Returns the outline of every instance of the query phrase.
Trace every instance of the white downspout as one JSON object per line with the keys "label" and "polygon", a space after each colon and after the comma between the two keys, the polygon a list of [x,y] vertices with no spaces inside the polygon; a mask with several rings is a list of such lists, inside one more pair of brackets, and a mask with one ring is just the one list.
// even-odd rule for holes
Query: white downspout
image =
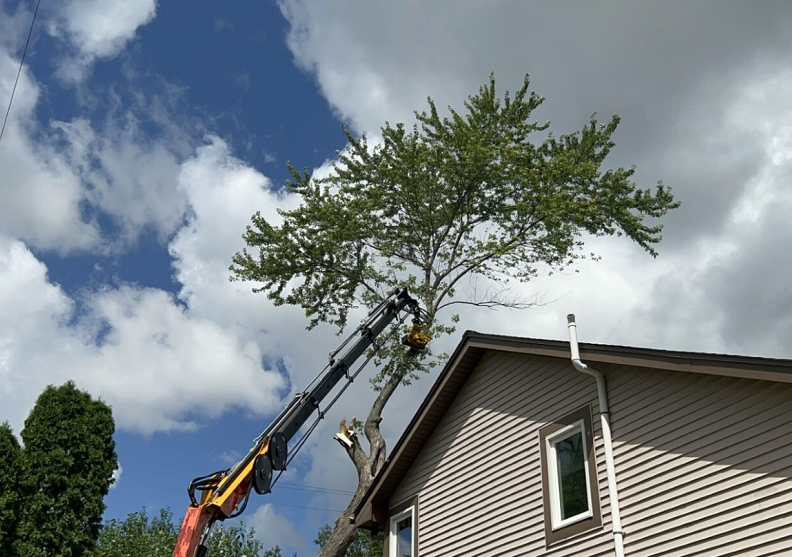
{"label": "white downspout", "polygon": [[618,495],[612,445],[610,418],[605,377],[599,371],[588,366],[580,360],[574,313],[567,316],[570,342],[571,358],[573,366],[579,371],[592,376],[596,379],[600,412],[602,433],[605,455],[611,514],[612,530],[616,557],[624,557],[623,533],[621,524]]}

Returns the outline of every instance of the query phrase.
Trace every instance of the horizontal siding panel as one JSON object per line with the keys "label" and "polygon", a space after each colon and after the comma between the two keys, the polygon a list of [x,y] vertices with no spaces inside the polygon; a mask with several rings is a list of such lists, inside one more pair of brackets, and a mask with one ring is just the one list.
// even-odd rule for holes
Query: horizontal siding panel
{"label": "horizontal siding panel", "polygon": [[653,543],[661,536],[665,542],[681,536],[687,537],[713,528],[713,525],[735,524],[734,521],[763,508],[775,505],[780,498],[791,502],[792,486],[786,485],[780,486],[776,485],[768,488],[761,492],[750,492],[719,501],[713,505],[690,507],[690,511],[684,514],[668,512],[664,515],[656,516],[656,520],[646,522],[642,528],[631,532],[630,536],[633,549],[637,548],[643,543]]}
{"label": "horizontal siding panel", "polygon": [[792,548],[792,535],[779,538],[775,532],[767,532],[749,540],[742,540],[724,549],[725,552],[720,557],[768,557],[780,555],[790,556],[790,548]]}
{"label": "horizontal siding panel", "polygon": [[[419,458],[392,497],[394,503],[413,498],[428,479],[433,466],[422,466],[421,462],[431,463],[440,460],[468,459],[473,445],[481,455],[496,455],[491,457],[496,462],[511,458],[512,452],[502,450],[518,442],[531,444],[530,435],[536,436],[539,428],[551,419],[559,417],[569,410],[558,410],[562,403],[566,408],[575,409],[591,402],[596,395],[594,387],[581,380],[579,385],[570,385],[568,381],[554,381],[555,388],[550,391],[540,386],[521,395],[518,380],[507,391],[509,396],[495,396],[477,404],[479,395],[487,395],[486,389],[475,391],[476,385],[470,386],[477,396],[466,397],[464,404],[454,404],[444,418],[442,424],[428,441]],[[526,424],[526,418],[519,415],[523,408],[535,407],[544,421],[532,426]],[[432,481],[441,482],[446,475],[454,473],[455,468],[449,468],[444,471],[437,472]],[[567,389],[579,389],[578,395],[573,398],[569,397]],[[553,377],[552,369],[545,369],[540,371]],[[464,397],[468,389],[468,385],[460,394],[460,398]]]}
{"label": "horizontal siding panel", "polygon": [[[593,552],[612,545],[611,536],[602,528],[577,536],[546,549],[544,537],[544,515],[542,498],[538,430],[554,420],[587,404],[592,406],[598,485],[604,496],[607,484],[599,424],[595,381],[576,371],[567,360],[490,352],[484,355],[393,494],[390,502],[391,508],[419,495],[418,530],[421,556],[477,555],[570,555],[584,547]],[[610,525],[609,507],[606,496],[602,501],[603,523]]]}
{"label": "horizontal siding panel", "polygon": [[[626,554],[630,556],[765,555],[777,544],[786,544],[792,535],[789,516],[792,511],[792,387],[783,384],[729,377],[669,372],[658,372],[615,366],[608,373],[609,385],[616,394],[610,400],[613,419],[614,455],[617,471]],[[654,376],[641,381],[637,375]]]}
{"label": "horizontal siding panel", "polygon": [[[419,552],[423,556],[609,556],[613,554],[609,499],[595,384],[591,378],[575,371],[567,360],[487,350],[452,402],[447,400],[447,409],[390,498],[391,508],[419,496],[418,528]],[[640,368],[610,364],[601,368],[607,379],[627,556],[792,555],[792,385],[730,377]],[[545,547],[538,430],[552,421],[587,404],[592,407],[597,480],[603,527]]]}
{"label": "horizontal siding panel", "polygon": [[[671,419],[652,415],[636,417],[633,421],[634,427],[621,430],[622,439],[629,438],[633,430],[639,428],[646,428],[647,423],[652,424],[662,420],[663,428],[642,436],[642,444],[626,445],[618,443],[621,460],[625,465],[642,451],[653,446],[671,447],[673,442],[678,439],[699,439],[705,436],[711,439],[719,434],[726,435],[731,434],[731,425],[739,430],[765,418],[765,410],[771,412],[773,407],[790,401],[789,392],[785,391],[770,393],[758,389],[759,385],[754,388],[734,388],[740,391],[728,397],[712,400],[710,404],[698,404],[696,410],[691,412],[688,404],[673,402],[669,404]],[[690,423],[695,423],[695,428],[688,427]]]}
{"label": "horizontal siding panel", "polygon": [[779,512],[779,508],[765,509],[757,513],[748,513],[740,520],[720,528],[716,528],[703,532],[691,530],[688,536],[675,538],[665,543],[656,544],[644,551],[639,550],[634,552],[630,550],[629,555],[643,555],[654,557],[684,557],[721,555],[721,552],[731,551],[745,544],[753,545],[752,539],[758,536],[768,535],[771,539],[789,534],[790,517],[792,519],[792,504],[782,505],[783,512]]}
{"label": "horizontal siding panel", "polygon": [[737,404],[730,405],[697,419],[691,415],[696,424],[695,428],[680,427],[663,435],[655,435],[644,441],[645,445],[628,447],[619,443],[620,462],[624,467],[633,466],[637,459],[646,460],[646,453],[653,450],[652,446],[662,446],[671,452],[684,454],[693,453],[700,454],[704,448],[721,443],[727,436],[731,443],[741,442],[760,432],[778,427],[782,427],[792,419],[792,402],[788,393],[781,392],[757,401],[748,408],[743,408]]}
{"label": "horizontal siding panel", "polygon": [[[625,489],[620,491],[620,498],[627,501],[634,497],[642,498],[656,486],[662,486],[670,476],[676,482],[670,486],[666,484],[664,489],[696,481],[701,477],[708,476],[731,469],[740,474],[750,474],[754,467],[761,467],[766,463],[774,462],[780,455],[779,453],[768,453],[767,444],[779,446],[781,451],[792,444],[792,427],[786,422],[788,430],[772,429],[726,447],[722,445],[714,447],[698,456],[677,455],[671,459],[666,452],[648,460],[656,466],[649,465],[640,468],[639,473],[635,473],[636,468],[626,469],[623,476]],[[788,450],[781,454],[789,455]],[[660,468],[664,473],[657,473]],[[728,439],[722,443],[729,443]]]}
{"label": "horizontal siding panel", "polygon": [[645,524],[655,521],[662,521],[676,509],[686,506],[694,506],[698,509],[729,505],[732,500],[743,497],[747,491],[753,498],[756,491],[782,486],[786,483],[785,478],[774,477],[773,473],[782,474],[787,477],[792,476],[792,468],[789,457],[785,456],[776,460],[777,468],[770,474],[760,477],[729,469],[679,489],[668,490],[659,495],[649,494],[644,498],[631,504],[630,515],[630,522]]}

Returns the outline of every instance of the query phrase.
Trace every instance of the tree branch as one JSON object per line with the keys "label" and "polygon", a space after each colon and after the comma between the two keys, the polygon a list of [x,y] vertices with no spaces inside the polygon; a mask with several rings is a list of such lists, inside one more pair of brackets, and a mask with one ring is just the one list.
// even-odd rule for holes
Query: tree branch
{"label": "tree branch", "polygon": [[352,436],[350,439],[353,443],[352,447],[345,447],[346,453],[352,461],[358,473],[358,477],[363,477],[367,472],[367,466],[369,462],[369,459],[356,436]]}

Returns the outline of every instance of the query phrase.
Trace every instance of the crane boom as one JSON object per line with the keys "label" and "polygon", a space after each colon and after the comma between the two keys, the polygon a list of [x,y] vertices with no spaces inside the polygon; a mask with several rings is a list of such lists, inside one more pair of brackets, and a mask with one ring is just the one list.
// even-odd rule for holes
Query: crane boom
{"label": "crane boom", "polygon": [[[194,479],[189,485],[188,492],[191,502],[184,517],[173,557],[205,557],[206,545],[211,527],[216,521],[237,516],[243,512],[252,488],[259,494],[269,492],[273,470],[285,470],[288,444],[313,413],[319,412],[319,405],[343,377],[348,377],[352,366],[402,310],[414,315],[413,324],[420,325],[420,307],[405,289],[387,297],[355,332],[352,338],[357,337],[348,350],[338,359],[332,359],[326,371],[315,379],[304,392],[298,393],[255,441],[248,454],[231,468]],[[422,350],[428,340],[417,328],[404,341],[417,351]],[[200,502],[195,497],[195,491],[201,491]]]}

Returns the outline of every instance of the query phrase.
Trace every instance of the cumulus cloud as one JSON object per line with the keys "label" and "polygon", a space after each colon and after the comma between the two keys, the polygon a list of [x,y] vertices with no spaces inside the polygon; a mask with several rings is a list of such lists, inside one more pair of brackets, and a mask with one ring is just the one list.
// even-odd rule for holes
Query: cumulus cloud
{"label": "cumulus cloud", "polygon": [[153,20],[156,13],[156,0],[68,0],[53,13],[48,25],[48,31],[54,36],[61,38],[70,46],[73,53],[66,56],[59,66],[58,75],[67,82],[78,82],[85,78],[92,63],[98,59],[105,59],[115,57],[136,34],[138,28]]}
{"label": "cumulus cloud", "polygon": [[231,256],[245,246],[242,235],[254,212],[259,211],[272,223],[279,222],[278,209],[294,208],[299,199],[273,187],[269,179],[230,153],[228,145],[218,137],[209,136],[205,145],[197,149],[196,155],[183,164],[178,180],[178,187],[189,199],[190,215],[169,246],[176,278],[182,286],[178,296],[190,306],[192,314],[215,322],[245,338],[265,344],[268,355],[283,357],[294,389],[302,388],[326,362],[327,355],[339,341],[327,326],[311,332],[304,331],[306,320],[302,309],[291,307],[274,307],[264,294],[252,294],[253,283],[229,282]]}
{"label": "cumulus cloud", "polygon": [[52,127],[62,134],[67,146],[68,160],[80,181],[85,202],[110,216],[118,228],[117,249],[133,242],[143,230],[151,230],[163,241],[169,239],[182,224],[188,201],[176,186],[180,161],[176,152],[161,139],[153,139],[140,131],[138,121],[133,113],[128,113],[121,122],[111,121],[98,131],[85,119],[78,118],[69,122],[53,122]]}
{"label": "cumulus cloud", "polygon": [[[23,67],[0,150],[0,189],[3,193],[3,202],[0,206],[0,230],[24,241],[33,248],[67,254],[80,251],[117,252],[133,244],[142,232],[150,231],[166,242],[182,224],[187,200],[175,185],[180,162],[184,159],[190,136],[189,125],[179,121],[169,111],[169,99],[179,95],[167,87],[160,93],[137,94],[133,103],[123,103],[112,90],[102,99],[110,104],[107,114],[93,122],[81,116],[68,121],[41,121],[35,112],[42,102],[46,104],[47,89],[43,89],[28,69]],[[10,98],[20,59],[11,53],[17,45],[0,38],[0,100],[4,103]],[[19,6],[16,12],[0,16],[0,31],[5,30],[7,21],[18,22],[23,9]],[[108,218],[117,232],[111,237],[98,225],[101,218]]]}
{"label": "cumulus cloud", "polygon": [[83,315],[75,315],[75,303],[56,286],[48,282],[45,268],[21,242],[4,238],[0,250],[0,302],[5,310],[0,325],[0,375],[2,379],[2,406],[15,427],[19,427],[38,394],[48,384],[74,379],[79,386],[103,398],[113,406],[114,414],[120,428],[147,434],[157,431],[195,429],[203,419],[216,417],[232,407],[244,409],[256,415],[271,412],[280,405],[279,391],[285,384],[279,372],[263,369],[261,347],[241,339],[212,321],[194,317],[187,308],[167,293],[159,290],[127,286],[85,294]]}
{"label": "cumulus cloud", "polygon": [[[99,239],[98,229],[93,223],[82,218],[80,205],[85,197],[81,179],[64,153],[50,141],[42,140],[52,130],[42,129],[35,120],[34,110],[40,95],[40,88],[26,68],[21,74],[12,111],[9,117],[0,152],[0,190],[4,196],[0,207],[0,230],[13,235],[41,248],[65,252],[95,245]],[[19,61],[0,48],[0,99],[9,99],[18,67]]]}
{"label": "cumulus cloud", "polygon": [[304,539],[295,529],[291,520],[276,512],[272,504],[268,503],[262,505],[250,516],[246,520],[247,524],[255,530],[256,537],[268,548],[277,545],[283,548],[291,548],[301,552],[308,551],[307,545]]}
{"label": "cumulus cloud", "polygon": [[[5,307],[0,322],[0,404],[17,429],[44,385],[74,379],[79,386],[111,403],[120,429],[148,434],[157,431],[190,430],[234,407],[258,416],[280,409],[282,397],[306,384],[324,364],[338,340],[327,328],[306,334],[303,312],[295,308],[274,308],[265,296],[251,293],[251,284],[229,282],[228,264],[232,255],[244,246],[241,234],[256,209],[276,221],[278,209],[293,206],[296,199],[274,189],[266,177],[232,155],[226,143],[216,137],[208,137],[205,144],[178,166],[174,185],[187,204],[187,217],[169,244],[176,278],[182,286],[178,295],[130,284],[85,290],[72,297],[48,279],[46,268],[24,242],[6,234],[0,237],[0,306]],[[89,145],[95,140],[89,128],[78,122],[65,131]],[[276,362],[280,356],[289,372],[288,377],[264,362]],[[69,156],[79,160],[79,151]]]}
{"label": "cumulus cloud", "polygon": [[[68,122],[53,121],[46,125],[39,124],[33,113],[38,90],[37,86],[28,75],[17,89],[24,101],[15,102],[0,152],[0,186],[5,200],[0,206],[0,230],[19,238],[39,249],[55,251],[65,254],[77,251],[118,252],[133,244],[143,231],[150,231],[166,242],[182,224],[187,205],[186,196],[176,188],[180,156],[164,138],[154,138],[140,132],[137,117],[130,111],[122,121],[109,121],[97,130],[87,119],[78,118]],[[117,231],[111,236],[103,233],[96,219],[97,212],[110,218]],[[6,75],[15,62],[0,53],[0,75]]]}
{"label": "cumulus cloud", "polygon": [[756,171],[737,192],[719,234],[696,244],[697,258],[692,250],[688,257],[677,257],[678,269],[660,276],[647,298],[636,311],[643,320],[652,317],[656,324],[664,323],[671,334],[686,337],[676,341],[690,349],[695,349],[696,339],[706,331],[717,336],[719,351],[790,357],[787,339],[792,333],[792,291],[786,278],[789,272],[788,246],[792,230],[787,218],[792,206],[789,181],[792,176],[792,110],[786,100],[792,93],[792,69],[771,66],[763,68],[748,85],[741,88],[724,114],[733,134],[750,140],[749,149],[757,154],[752,158]]}

